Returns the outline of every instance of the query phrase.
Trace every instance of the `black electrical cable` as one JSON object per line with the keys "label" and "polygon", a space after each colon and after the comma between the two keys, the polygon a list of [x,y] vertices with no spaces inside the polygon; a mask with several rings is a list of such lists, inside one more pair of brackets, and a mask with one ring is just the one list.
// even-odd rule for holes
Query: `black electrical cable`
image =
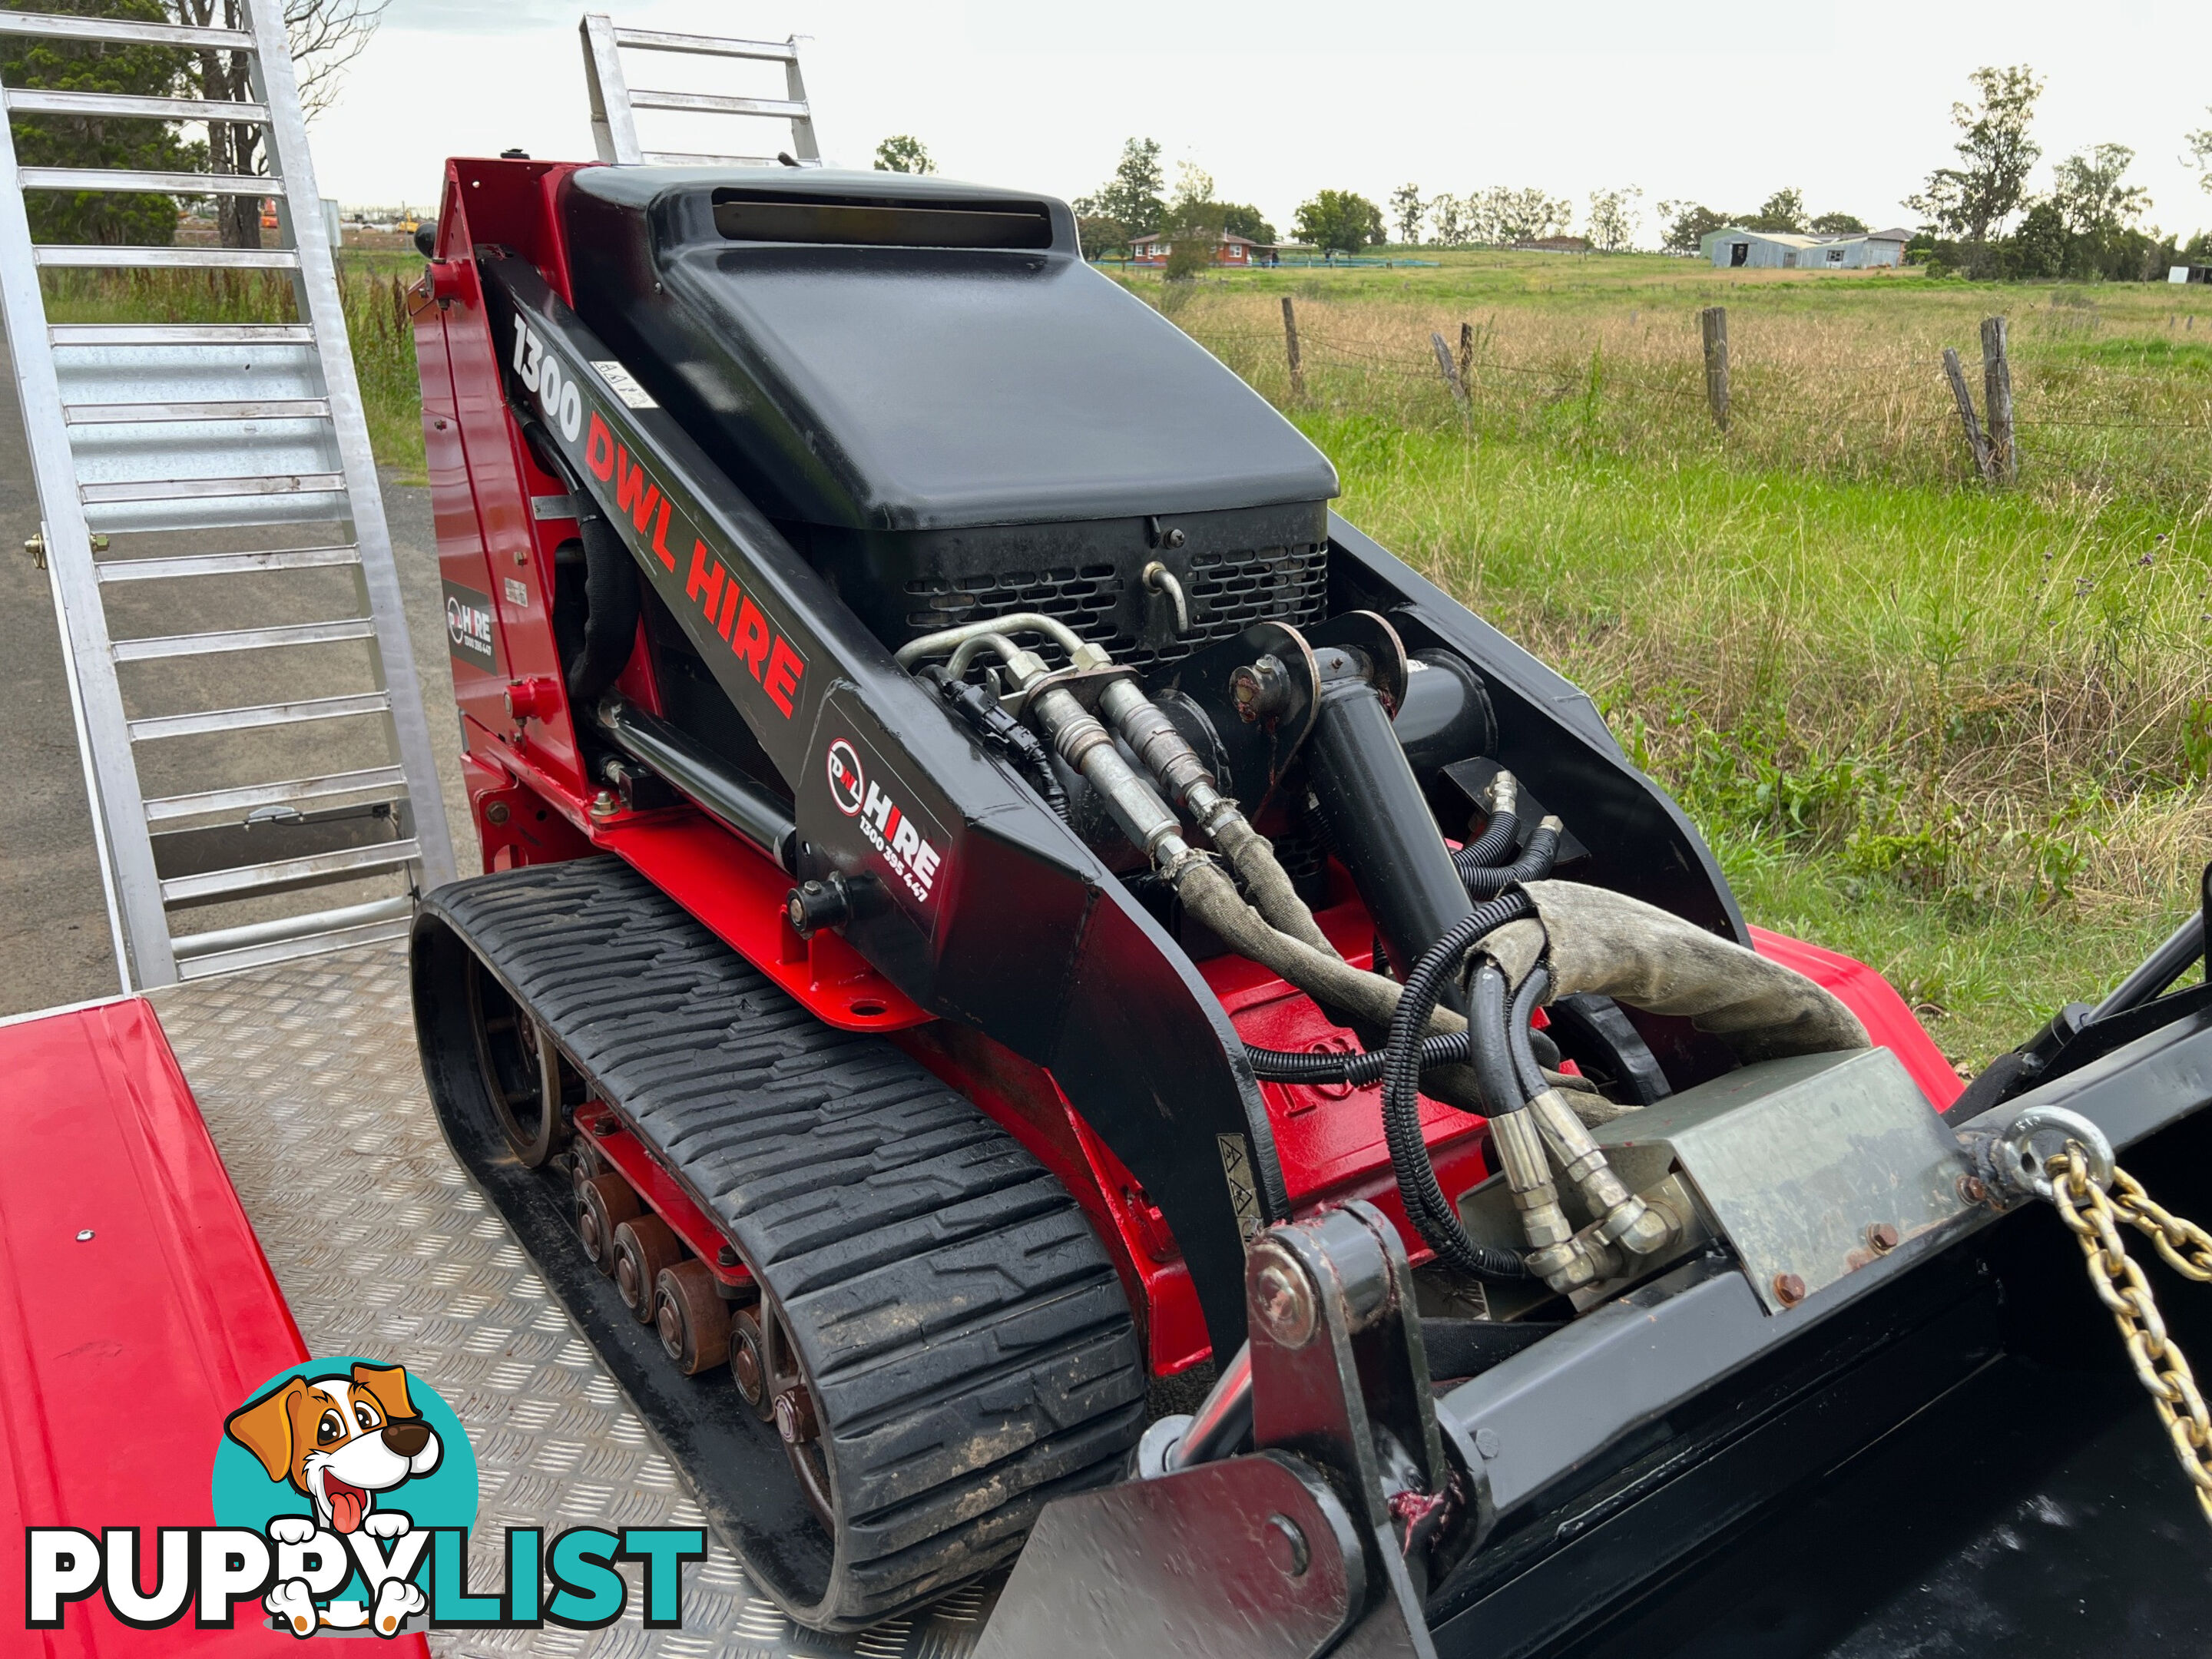
{"label": "black electrical cable", "polygon": [[1070,804],[1051,763],[1049,753],[1033,732],[1010,716],[981,686],[951,678],[939,665],[931,665],[920,671],[919,677],[935,686],[943,700],[985,741],[1003,750],[1051,810],[1064,821],[1069,817]]}
{"label": "black electrical cable", "polygon": [[1509,810],[1495,812],[1483,834],[1453,854],[1454,860],[1463,877],[1470,871],[1495,867],[1512,852],[1517,842],[1519,820],[1516,813]]}
{"label": "black electrical cable", "polygon": [[1549,874],[1556,858],[1560,832],[1541,824],[1533,834],[1520,858],[1510,865],[1493,869],[1460,869],[1461,877],[1471,897],[1478,902],[1492,896],[1516,884],[1542,878]]}
{"label": "black electrical cable", "polygon": [[[1247,1044],[1244,1051],[1255,1077],[1263,1081],[1313,1085],[1348,1084],[1355,1087],[1368,1087],[1382,1078],[1386,1057],[1382,1049],[1357,1054],[1271,1050]],[[1420,1046],[1420,1063],[1424,1072],[1439,1066],[1467,1064],[1469,1057],[1469,1041],[1466,1032],[1427,1037]]]}
{"label": "black electrical cable", "polygon": [[1442,1192],[1420,1128],[1419,1096],[1423,1031],[1449,976],[1470,949],[1494,928],[1533,911],[1528,897],[1516,890],[1480,903],[1425,952],[1407,975],[1385,1045],[1382,1117],[1393,1167],[1408,1218],[1439,1258],[1460,1270],[1485,1279],[1526,1279],[1528,1269],[1516,1254],[1477,1244],[1468,1236]]}

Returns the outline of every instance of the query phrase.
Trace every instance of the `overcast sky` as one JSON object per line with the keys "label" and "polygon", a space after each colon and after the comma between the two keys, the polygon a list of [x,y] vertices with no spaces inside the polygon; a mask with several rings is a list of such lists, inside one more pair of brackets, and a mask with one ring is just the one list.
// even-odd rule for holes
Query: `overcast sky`
{"label": "overcast sky", "polygon": [[[1134,6],[1049,0],[763,0],[763,4],[642,0],[613,12],[618,23],[773,39],[797,31],[824,155],[861,167],[887,133],[919,135],[948,175],[1073,197],[1097,186],[1133,133],[1209,168],[1224,198],[1252,201],[1285,229],[1295,205],[1318,187],[1354,188],[1379,200],[1401,182],[1461,194],[1491,184],[1538,185],[1581,204],[1592,188],[1634,184],[1645,191],[1647,244],[1660,198],[1688,198],[1741,213],[1782,185],[1800,187],[1811,211],[1850,211],[1876,225],[1911,222],[1900,201],[1950,156],[1949,106],[1978,64],[2027,62],[2049,82],[2035,129],[2046,155],[2033,182],[2046,186],[2051,161],[2100,141],[2131,146],[2156,224],[2185,234],[2212,222],[2212,201],[2180,161],[2186,131],[2212,124],[2212,12],[2199,3],[1966,3],[1953,0],[1583,0],[1552,6],[1400,0],[1189,0]],[[349,204],[434,204],[443,157],[520,147],[539,157],[590,158],[575,5],[548,0],[392,0],[381,30],[313,132],[322,189]],[[678,85],[668,58],[628,58],[633,86]],[[664,125],[665,148],[699,147]]]}

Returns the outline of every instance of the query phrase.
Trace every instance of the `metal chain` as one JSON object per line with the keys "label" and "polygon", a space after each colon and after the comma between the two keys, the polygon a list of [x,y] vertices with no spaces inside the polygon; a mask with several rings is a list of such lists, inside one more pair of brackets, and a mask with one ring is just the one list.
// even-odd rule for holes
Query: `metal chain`
{"label": "metal chain", "polygon": [[2112,1313],[2138,1378],[2148,1391],[2208,1521],[2212,1519],[2212,1419],[2185,1355],[2169,1338],[2148,1282],[2126,1252],[2115,1221],[2122,1219],[2152,1238],[2161,1255],[2185,1277],[2212,1283],[2212,1235],[2157,1206],[2133,1178],[2115,1169],[2110,1197],[2090,1179],[2089,1156],[2079,1142],[2069,1140],[2064,1152],[2049,1162],[2053,1200],[2063,1222],[2077,1237],[2084,1254],[2094,1291]]}

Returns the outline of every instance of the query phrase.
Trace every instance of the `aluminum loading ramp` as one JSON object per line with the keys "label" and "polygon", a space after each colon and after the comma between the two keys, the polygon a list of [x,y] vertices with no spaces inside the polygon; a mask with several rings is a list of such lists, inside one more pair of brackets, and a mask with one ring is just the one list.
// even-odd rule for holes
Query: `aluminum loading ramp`
{"label": "aluminum loading ramp", "polygon": [[[0,87],[6,116],[228,122],[260,128],[269,174],[152,173],[108,167],[18,167],[9,121],[0,118],[0,303],[41,512],[32,550],[52,581],[118,967],[125,991],[405,934],[415,895],[454,876],[428,719],[421,696],[281,8],[265,0],[243,8],[245,27],[203,28],[15,9],[0,10],[0,33],[48,42],[185,48],[246,59],[255,100],[246,103]],[[240,195],[275,204],[277,246],[34,245],[26,194],[54,191]],[[55,321],[45,272],[264,274],[291,289],[291,320],[210,323]],[[298,572],[337,576],[343,591],[309,614],[274,620]],[[210,662],[232,676],[214,707],[192,696]]]}
{"label": "aluminum loading ramp", "polygon": [[[471,1553],[482,1586],[497,1569],[499,1531],[511,1525],[701,1525],[703,1517],[625,1397],[507,1228],[453,1158],[440,1133],[416,1065],[404,947],[375,945],[167,988],[150,998],[309,1350],[317,1354],[364,1352],[402,1360],[438,1389],[465,1422],[479,1462],[483,1496]],[[922,1614],[841,1637],[795,1630],[710,1531],[708,1561],[686,1569],[682,1630],[644,1631],[635,1592],[623,1621],[601,1631],[433,1632],[432,1651],[448,1657],[500,1654],[728,1659],[858,1655],[859,1659],[965,1659],[975,1647],[997,1585],[965,1587]]]}

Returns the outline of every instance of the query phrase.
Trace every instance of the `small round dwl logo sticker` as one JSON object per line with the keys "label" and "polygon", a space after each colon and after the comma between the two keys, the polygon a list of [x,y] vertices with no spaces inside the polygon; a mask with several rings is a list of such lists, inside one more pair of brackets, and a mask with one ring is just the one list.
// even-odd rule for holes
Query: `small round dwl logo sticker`
{"label": "small round dwl logo sticker", "polygon": [[473,1525],[479,1500],[478,1468],[465,1430],[451,1407],[428,1383],[403,1367],[356,1356],[314,1361],[272,1376],[228,1419],[212,1471],[212,1504],[216,1524],[264,1534],[274,1547],[273,1583],[263,1600],[267,1612],[300,1637],[322,1630],[368,1631],[387,1638],[428,1608],[428,1544],[448,1528],[465,1533]]}

